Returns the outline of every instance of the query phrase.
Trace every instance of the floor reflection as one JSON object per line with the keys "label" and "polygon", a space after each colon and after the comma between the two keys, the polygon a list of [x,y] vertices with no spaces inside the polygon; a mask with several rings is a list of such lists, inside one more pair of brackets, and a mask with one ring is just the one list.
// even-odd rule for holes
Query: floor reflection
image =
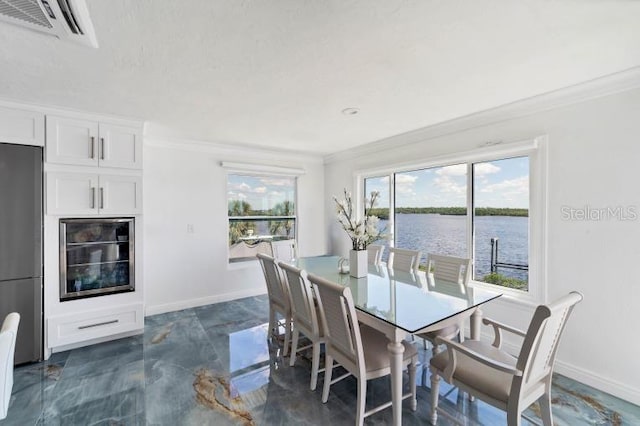
{"label": "floor reflection", "polygon": [[[334,385],[327,404],[321,403],[322,373],[316,391],[309,391],[310,356],[303,353],[294,367],[288,367],[288,358],[282,358],[282,341],[267,341],[268,304],[266,297],[261,296],[163,314],[146,318],[144,335],[101,344],[53,355],[47,362],[20,367],[16,370],[14,389],[7,418],[0,425],[224,425],[352,425],[355,419],[356,381],[348,378]],[[561,376],[555,376],[552,392],[555,425],[640,425],[640,408]],[[498,425],[507,422],[504,413],[477,400],[471,403],[463,394],[443,383],[441,387],[441,407],[443,411],[438,424]],[[406,403],[403,408],[403,425],[428,425],[430,392],[428,370],[418,377],[418,409],[413,413]],[[370,381],[367,391],[367,401],[372,406],[390,398],[389,381],[385,378]],[[367,419],[366,424],[391,424],[391,410],[384,410]],[[424,351],[420,340],[416,339],[422,365],[428,365],[430,351]],[[536,423],[541,423],[535,406],[525,414]],[[523,425],[535,424],[524,419]]]}

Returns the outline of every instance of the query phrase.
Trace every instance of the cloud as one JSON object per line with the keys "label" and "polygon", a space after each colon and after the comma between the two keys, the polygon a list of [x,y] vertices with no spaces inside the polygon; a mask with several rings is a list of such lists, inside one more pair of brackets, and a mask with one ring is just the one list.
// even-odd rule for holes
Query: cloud
{"label": "cloud", "polygon": [[260,183],[267,186],[280,186],[293,187],[294,185],[294,178],[281,178],[267,177],[263,177],[265,178],[260,178]]}
{"label": "cloud", "polygon": [[254,192],[259,194],[263,194],[266,193],[267,189],[266,187],[262,186],[263,187],[258,187],[254,189]]}
{"label": "cloud", "polygon": [[[439,188],[440,192],[445,193],[462,194],[466,194],[466,181],[460,182],[455,181],[460,179],[451,178],[451,175],[444,175],[436,178],[434,180],[435,185]],[[460,176],[458,175],[452,175],[455,176]]]}
{"label": "cloud", "polygon": [[401,185],[412,184],[418,179],[418,176],[409,174],[396,174],[395,178],[395,182],[397,186],[399,184]]}
{"label": "cloud", "polygon": [[466,176],[467,170],[467,164],[458,164],[456,165],[446,166],[438,168],[435,173],[439,176]]}
{"label": "cloud", "polygon": [[479,192],[486,193],[500,193],[500,195],[509,196],[517,195],[528,194],[529,190],[529,176],[523,176],[514,179],[504,180],[504,181],[481,187]]}
{"label": "cloud", "polygon": [[501,169],[501,168],[491,163],[487,162],[485,163],[479,163],[474,165],[474,173],[475,177],[479,177],[487,175],[492,174],[498,173]]}

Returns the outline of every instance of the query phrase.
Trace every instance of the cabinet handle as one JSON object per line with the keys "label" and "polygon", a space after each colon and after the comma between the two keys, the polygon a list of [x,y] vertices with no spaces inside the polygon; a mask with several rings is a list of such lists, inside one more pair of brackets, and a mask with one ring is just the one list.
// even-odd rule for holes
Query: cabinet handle
{"label": "cabinet handle", "polygon": [[100,208],[103,209],[104,207],[104,189],[102,186],[100,189]]}
{"label": "cabinet handle", "polygon": [[94,159],[95,155],[95,138],[96,137],[92,136],[90,138],[90,158],[93,159]]}
{"label": "cabinet handle", "polygon": [[95,197],[96,197],[95,191],[95,187],[92,187],[91,190],[91,209],[95,209],[96,205],[96,201]]}
{"label": "cabinet handle", "polygon": [[100,138],[101,145],[100,148],[101,152],[100,157],[100,159],[104,160],[105,158],[105,145],[104,138]]}
{"label": "cabinet handle", "polygon": [[99,323],[92,324],[76,327],[80,330],[95,327],[112,324],[117,323],[120,321],[118,319],[114,319],[116,320],[107,321]]}

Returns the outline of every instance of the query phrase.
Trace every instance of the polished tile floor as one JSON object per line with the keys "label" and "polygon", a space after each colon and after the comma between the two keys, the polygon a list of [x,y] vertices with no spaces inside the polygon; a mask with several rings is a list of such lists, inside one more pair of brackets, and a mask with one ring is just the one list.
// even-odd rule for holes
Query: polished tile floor
{"label": "polished tile floor", "polygon": [[[260,296],[148,317],[143,335],[55,354],[47,362],[20,367],[16,370],[14,387],[8,416],[0,425],[314,425],[353,425],[355,417],[355,382],[351,377],[333,386],[328,403],[323,405],[320,401],[322,378],[315,392],[309,390],[310,359],[302,356],[293,368],[283,361],[277,344],[266,344],[268,307],[266,297]],[[561,376],[555,376],[553,392],[554,421],[558,425],[640,425],[640,408]],[[505,423],[505,414],[479,401],[471,402],[443,384],[440,395],[451,391],[441,405],[445,413],[440,415],[439,424],[498,425]],[[404,425],[426,425],[429,417],[429,383],[426,374],[419,375],[418,410],[413,413],[406,403],[403,412]],[[368,407],[389,398],[389,383],[386,377],[370,382],[367,395]],[[365,423],[371,425],[390,425],[391,410],[387,409],[368,418]],[[533,410],[526,414],[536,423],[541,423]],[[421,350],[421,362],[426,362],[429,354]]]}

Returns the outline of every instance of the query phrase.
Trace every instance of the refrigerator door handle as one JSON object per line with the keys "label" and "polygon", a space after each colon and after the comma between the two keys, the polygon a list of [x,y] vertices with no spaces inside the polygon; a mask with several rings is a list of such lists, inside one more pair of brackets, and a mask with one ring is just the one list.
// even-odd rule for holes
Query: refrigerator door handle
{"label": "refrigerator door handle", "polygon": [[104,187],[100,187],[100,209],[104,209]]}
{"label": "refrigerator door handle", "polygon": [[91,209],[95,209],[96,207],[96,189],[95,187],[91,187]]}
{"label": "refrigerator door handle", "polygon": [[96,137],[92,136],[90,138],[90,158],[93,159],[95,158],[95,138]]}

